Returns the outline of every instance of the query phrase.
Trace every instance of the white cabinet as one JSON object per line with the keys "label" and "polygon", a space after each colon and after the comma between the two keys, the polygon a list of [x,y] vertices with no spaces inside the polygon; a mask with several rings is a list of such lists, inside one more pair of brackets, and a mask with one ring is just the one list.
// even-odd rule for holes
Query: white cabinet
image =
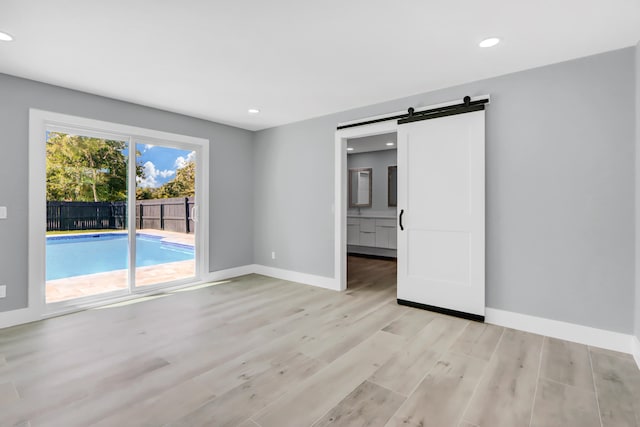
{"label": "white cabinet", "polygon": [[360,224],[360,230],[361,232],[374,233],[375,231],[376,223],[376,219],[368,218],[361,218],[360,220],[359,218]]}
{"label": "white cabinet", "polygon": [[389,234],[389,249],[397,249],[397,229],[394,227],[392,231]]}
{"label": "white cabinet", "polygon": [[386,227],[382,226],[376,226],[376,242],[375,246],[382,248],[390,248],[391,235],[395,235],[395,228]]}
{"label": "white cabinet", "polygon": [[352,223],[348,222],[347,225],[347,244],[350,245],[359,245],[360,243],[360,237],[359,239],[360,231],[360,226],[358,222]]}
{"label": "white cabinet", "polygon": [[362,246],[375,246],[376,236],[376,228],[375,219],[369,218],[359,218],[360,223],[359,226],[360,226],[359,245]]}
{"label": "white cabinet", "polygon": [[376,238],[376,234],[375,231],[370,232],[361,230],[359,238],[360,238],[360,246],[370,246],[375,247]]}
{"label": "white cabinet", "polygon": [[396,231],[395,220],[391,219],[376,219],[376,247],[385,248],[395,249],[397,245],[396,244],[397,238]]}
{"label": "white cabinet", "polygon": [[375,222],[376,226],[379,227],[395,228],[396,227],[396,223],[395,219],[376,219]]}
{"label": "white cabinet", "polygon": [[397,249],[397,232],[395,219],[383,218],[357,218],[349,217],[347,223],[347,244],[352,245],[393,249]]}

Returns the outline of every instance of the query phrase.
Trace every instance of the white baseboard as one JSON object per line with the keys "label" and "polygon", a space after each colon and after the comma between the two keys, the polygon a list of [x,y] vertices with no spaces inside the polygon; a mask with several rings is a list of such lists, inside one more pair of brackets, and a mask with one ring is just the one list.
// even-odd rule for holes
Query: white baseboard
{"label": "white baseboard", "polygon": [[292,271],[278,268],[261,265],[255,265],[254,273],[276,278],[309,285],[339,291],[339,286],[336,282],[335,278],[331,277],[320,276]]}
{"label": "white baseboard", "polygon": [[224,280],[249,274],[255,273],[256,265],[251,263],[250,265],[246,265],[217,271],[211,272],[202,278],[202,282],[208,282],[215,281]]}
{"label": "white baseboard", "polygon": [[632,335],[626,334],[543,318],[512,312],[490,308],[486,307],[485,320],[488,323],[565,340],[621,352],[629,354],[632,353]]}
{"label": "white baseboard", "polygon": [[634,336],[632,338],[632,354],[639,369],[640,369],[640,340],[638,337]]}
{"label": "white baseboard", "polygon": [[27,308],[20,309],[3,312],[0,312],[0,329],[6,328],[39,320],[40,319],[31,309]]}

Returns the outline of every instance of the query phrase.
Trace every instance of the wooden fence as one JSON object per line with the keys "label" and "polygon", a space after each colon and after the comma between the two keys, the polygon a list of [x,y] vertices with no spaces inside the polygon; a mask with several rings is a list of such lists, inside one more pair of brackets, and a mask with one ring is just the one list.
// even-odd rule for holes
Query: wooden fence
{"label": "wooden fence", "polygon": [[188,198],[179,198],[159,199],[141,200],[136,202],[136,224],[139,229],[145,228],[172,231],[186,233],[191,233],[194,229],[194,224],[191,218],[191,210],[195,203],[193,197]]}
{"label": "wooden fence", "polygon": [[99,229],[126,229],[126,202],[67,202],[47,201],[47,231],[65,231]]}
{"label": "wooden fence", "polygon": [[[69,202],[47,201],[47,231],[103,230],[118,230],[127,228],[127,215],[126,202]],[[189,198],[179,198],[140,200],[136,202],[136,227],[140,229],[144,228],[189,233],[194,231],[194,223],[191,217],[191,211],[195,203],[193,197]]]}

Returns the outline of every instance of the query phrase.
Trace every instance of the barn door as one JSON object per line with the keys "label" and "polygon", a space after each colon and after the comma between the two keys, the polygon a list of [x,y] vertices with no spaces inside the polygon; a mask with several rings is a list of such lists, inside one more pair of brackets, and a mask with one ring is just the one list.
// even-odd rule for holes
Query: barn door
{"label": "barn door", "polygon": [[485,300],[485,114],[483,108],[473,108],[456,114],[436,118],[400,120],[398,128],[398,209],[399,215],[398,240],[398,302],[480,320],[484,320]]}

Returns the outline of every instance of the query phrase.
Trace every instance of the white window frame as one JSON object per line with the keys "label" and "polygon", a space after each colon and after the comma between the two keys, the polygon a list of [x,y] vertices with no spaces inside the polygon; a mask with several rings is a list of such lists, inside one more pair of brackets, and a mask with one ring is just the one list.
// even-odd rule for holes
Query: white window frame
{"label": "white window frame", "polygon": [[[28,263],[29,267],[27,316],[31,321],[133,298],[155,294],[159,291],[199,284],[209,276],[209,178],[210,174],[209,155],[210,140],[206,139],[57,113],[35,109],[29,109],[29,180]],[[127,141],[129,150],[135,150],[135,143],[149,143],[182,149],[195,150],[198,163],[196,171],[197,217],[203,219],[197,222],[198,230],[195,243],[197,260],[194,278],[180,280],[130,289],[125,292],[115,292],[58,303],[46,304],[45,296],[46,276],[46,140],[45,136],[47,131],[73,132],[82,135]],[[128,232],[135,229],[135,204],[128,203]],[[135,239],[131,240],[130,266],[135,266]],[[129,176],[135,176],[136,162],[129,162]],[[135,194],[135,182],[132,178],[129,182],[129,194]],[[135,274],[135,268],[130,268],[130,275]]]}

